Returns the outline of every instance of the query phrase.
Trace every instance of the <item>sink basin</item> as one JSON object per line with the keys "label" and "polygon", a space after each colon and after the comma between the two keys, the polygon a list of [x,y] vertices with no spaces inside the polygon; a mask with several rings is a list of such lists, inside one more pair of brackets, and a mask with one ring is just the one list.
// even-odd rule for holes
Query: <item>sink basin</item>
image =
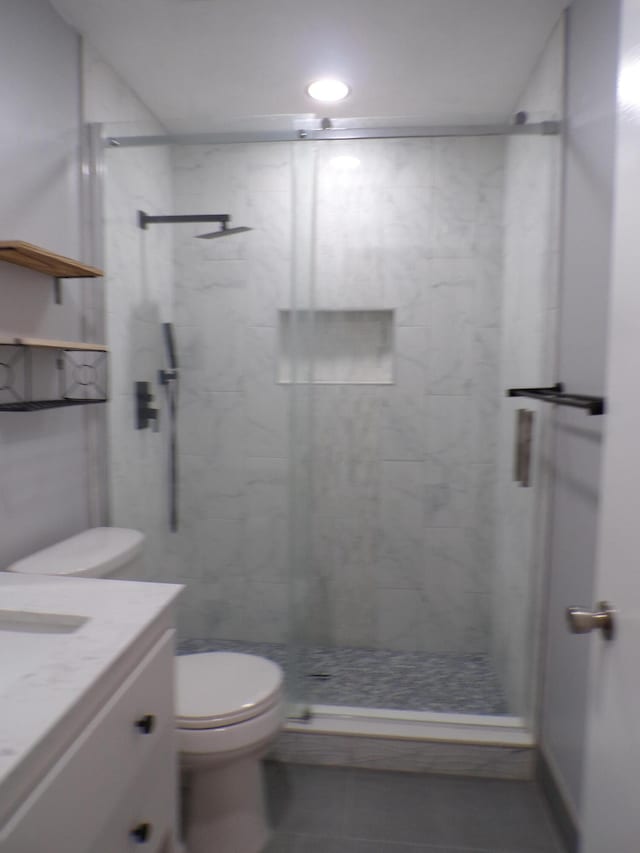
{"label": "sink basin", "polygon": [[65,657],[59,654],[68,637],[79,629],[87,622],[86,618],[69,614],[58,614],[43,612],[0,610],[0,694],[18,681],[33,678],[34,674],[40,671],[43,664],[49,664]]}
{"label": "sink basin", "polygon": [[76,615],[39,612],[0,610],[0,633],[41,634],[69,634],[74,632],[86,623],[87,619]]}

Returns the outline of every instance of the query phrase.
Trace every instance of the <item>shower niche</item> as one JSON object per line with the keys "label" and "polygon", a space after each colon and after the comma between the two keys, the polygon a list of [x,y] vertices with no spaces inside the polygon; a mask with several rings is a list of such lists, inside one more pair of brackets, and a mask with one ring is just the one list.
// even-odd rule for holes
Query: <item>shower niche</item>
{"label": "shower niche", "polygon": [[393,341],[394,337],[394,311],[385,309],[363,310],[318,309],[297,311],[283,310],[278,311],[279,345],[278,380],[280,384],[307,384],[388,385],[394,383]]}

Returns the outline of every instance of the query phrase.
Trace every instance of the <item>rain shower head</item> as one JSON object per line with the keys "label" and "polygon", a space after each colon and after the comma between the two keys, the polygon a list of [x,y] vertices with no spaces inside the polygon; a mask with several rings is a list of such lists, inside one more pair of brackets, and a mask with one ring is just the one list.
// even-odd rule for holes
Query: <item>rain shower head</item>
{"label": "rain shower head", "polygon": [[195,235],[199,238],[204,239],[213,239],[232,235],[253,230],[252,228],[244,226],[230,228],[226,227],[226,223],[222,223],[220,230],[199,235]]}
{"label": "rain shower head", "polygon": [[149,224],[174,224],[211,222],[220,223],[220,230],[213,232],[199,235],[195,235],[204,239],[212,239],[248,231],[253,230],[251,227],[241,227],[229,228],[228,224],[231,219],[230,214],[206,214],[184,215],[152,216],[140,210],[138,212],[138,224],[141,229],[146,230]]}

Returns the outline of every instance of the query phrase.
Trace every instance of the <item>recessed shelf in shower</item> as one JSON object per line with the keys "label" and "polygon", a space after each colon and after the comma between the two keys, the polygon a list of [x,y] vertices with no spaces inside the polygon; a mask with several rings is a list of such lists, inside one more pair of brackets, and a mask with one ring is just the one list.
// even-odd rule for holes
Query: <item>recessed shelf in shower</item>
{"label": "recessed shelf in shower", "polygon": [[278,382],[285,384],[358,384],[388,385],[394,383],[393,354],[393,330],[394,314],[392,309],[316,309],[318,310],[279,311],[279,349]]}

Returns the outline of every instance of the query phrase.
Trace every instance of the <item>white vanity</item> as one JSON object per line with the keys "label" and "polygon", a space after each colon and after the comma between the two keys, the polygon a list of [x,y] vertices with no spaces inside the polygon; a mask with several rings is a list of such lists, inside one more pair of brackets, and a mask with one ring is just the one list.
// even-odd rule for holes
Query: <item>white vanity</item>
{"label": "white vanity", "polygon": [[174,638],[172,606],[182,587],[175,585],[64,577],[27,576],[0,572],[0,853],[129,853],[173,853],[176,845],[178,775],[174,739],[173,672]]}

